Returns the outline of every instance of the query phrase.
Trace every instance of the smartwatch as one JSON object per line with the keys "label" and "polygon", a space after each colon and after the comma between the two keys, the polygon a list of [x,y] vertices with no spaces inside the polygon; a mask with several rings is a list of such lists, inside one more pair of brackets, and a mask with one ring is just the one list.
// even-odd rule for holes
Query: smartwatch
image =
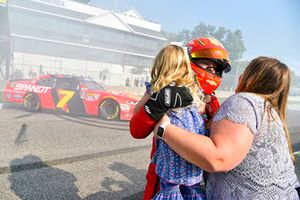
{"label": "smartwatch", "polygon": [[167,125],[169,125],[169,123],[165,123],[167,124],[163,124],[159,126],[157,132],[157,136],[161,139],[163,139],[164,135],[164,132]]}

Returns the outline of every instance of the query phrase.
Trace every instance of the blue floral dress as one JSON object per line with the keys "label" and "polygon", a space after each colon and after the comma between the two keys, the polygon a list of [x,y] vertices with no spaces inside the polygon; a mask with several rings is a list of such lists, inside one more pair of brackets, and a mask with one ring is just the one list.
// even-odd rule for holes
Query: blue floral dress
{"label": "blue floral dress", "polygon": [[[156,164],[156,172],[160,178],[161,185],[160,192],[152,199],[159,200],[179,200],[183,199],[194,200],[201,200],[206,199],[204,191],[201,191],[200,186],[200,182],[202,179],[203,170],[180,157],[177,153],[170,148],[165,142],[161,140],[157,140],[157,149],[152,161]],[[180,108],[167,112],[172,124],[189,131],[200,134],[206,135],[205,123],[203,118],[198,111],[198,107],[194,104],[188,107]]]}

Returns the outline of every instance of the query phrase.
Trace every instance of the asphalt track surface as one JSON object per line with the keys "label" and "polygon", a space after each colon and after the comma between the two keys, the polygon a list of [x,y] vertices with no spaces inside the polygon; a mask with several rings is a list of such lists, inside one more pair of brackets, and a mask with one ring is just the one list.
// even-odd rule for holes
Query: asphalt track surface
{"label": "asphalt track surface", "polygon": [[[134,140],[129,136],[128,122],[114,122],[79,116],[73,116],[57,113],[46,112],[36,113],[29,113],[19,106],[5,105],[0,111],[0,199],[7,200],[24,199],[51,199],[90,200],[99,199],[104,200],[127,199],[141,199],[145,181],[145,176],[149,161],[151,138],[143,140]],[[300,110],[297,105],[288,110],[288,121],[295,148],[297,174],[300,175],[300,165],[299,142],[300,138],[299,129]]]}
{"label": "asphalt track surface", "polygon": [[128,122],[117,122],[103,121],[96,118],[91,118],[46,112],[38,113],[29,113],[20,108],[11,107],[0,110],[0,133],[1,137],[0,144],[0,198],[5,200],[24,199],[99,199],[111,200],[116,199],[141,199],[145,181],[145,176],[149,158],[151,138],[144,140],[135,140],[130,137],[128,126]]}

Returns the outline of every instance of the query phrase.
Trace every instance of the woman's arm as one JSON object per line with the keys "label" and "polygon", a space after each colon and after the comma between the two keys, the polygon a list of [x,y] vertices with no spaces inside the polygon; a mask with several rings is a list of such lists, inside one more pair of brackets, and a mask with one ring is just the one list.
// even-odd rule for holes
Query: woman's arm
{"label": "woman's arm", "polygon": [[[236,124],[228,120],[223,119],[212,124],[210,137],[194,133],[189,133],[185,130],[172,125],[166,126],[163,137],[165,142],[183,158],[205,170],[211,172],[215,172],[228,171],[234,168],[245,158],[251,147],[254,137],[249,128],[245,125]],[[159,125],[165,123],[165,118],[164,118],[156,125],[155,131]]]}

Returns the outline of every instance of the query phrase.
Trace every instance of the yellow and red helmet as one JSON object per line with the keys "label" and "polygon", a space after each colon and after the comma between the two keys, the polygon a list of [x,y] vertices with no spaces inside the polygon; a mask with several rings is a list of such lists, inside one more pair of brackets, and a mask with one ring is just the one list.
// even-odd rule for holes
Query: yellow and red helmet
{"label": "yellow and red helmet", "polygon": [[[214,38],[202,37],[203,38],[198,38],[191,41],[187,44],[187,49],[189,57],[191,62],[191,66],[197,77],[197,79],[204,93],[208,94],[212,94],[219,86],[222,80],[222,75],[223,71],[227,73],[232,69],[230,65],[228,52],[218,40]],[[210,60],[216,64],[217,68],[215,69],[216,73],[212,73],[212,72],[203,68],[195,62],[198,60]]]}

